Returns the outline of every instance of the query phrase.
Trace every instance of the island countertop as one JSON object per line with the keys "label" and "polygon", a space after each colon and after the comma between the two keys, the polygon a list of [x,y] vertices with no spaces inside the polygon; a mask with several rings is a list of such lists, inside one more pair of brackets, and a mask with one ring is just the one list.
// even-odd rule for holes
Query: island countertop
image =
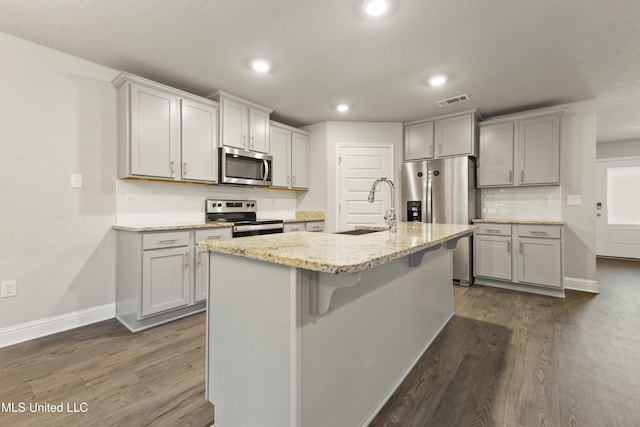
{"label": "island countertop", "polygon": [[200,248],[227,254],[315,271],[337,274],[351,274],[360,272],[408,255],[472,233],[480,226],[460,224],[430,224],[411,222],[398,223],[396,234],[392,235],[387,230],[363,235],[346,235],[322,233],[300,232],[254,236],[229,240],[222,240],[198,242]]}

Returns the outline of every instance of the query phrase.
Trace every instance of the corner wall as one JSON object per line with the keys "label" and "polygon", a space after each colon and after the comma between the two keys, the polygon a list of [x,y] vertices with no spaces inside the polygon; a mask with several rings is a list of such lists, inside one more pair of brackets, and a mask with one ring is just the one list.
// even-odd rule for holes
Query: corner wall
{"label": "corner wall", "polygon": [[[17,296],[0,300],[0,339],[12,326],[100,307],[102,315],[112,317],[115,288],[115,239],[111,226],[115,223],[116,93],[110,82],[117,75],[117,71],[0,32],[0,55],[3,59],[0,69],[0,143],[2,147],[0,168],[0,281],[17,280]],[[70,176],[73,172],[83,174],[84,185],[82,189],[70,189]]]}

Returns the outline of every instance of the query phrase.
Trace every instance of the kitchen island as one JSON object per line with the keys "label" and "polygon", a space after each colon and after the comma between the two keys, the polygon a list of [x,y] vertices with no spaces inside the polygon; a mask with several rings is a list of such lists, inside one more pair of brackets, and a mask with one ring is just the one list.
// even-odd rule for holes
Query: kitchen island
{"label": "kitchen island", "polygon": [[479,226],[447,224],[399,223],[396,235],[385,231],[362,235],[345,235],[302,232],[259,236],[220,241],[199,242],[199,246],[210,251],[210,280],[207,307],[207,399],[215,405],[215,427],[244,426],[364,426],[374,417],[453,314],[452,279],[452,250],[458,239],[469,235]]}

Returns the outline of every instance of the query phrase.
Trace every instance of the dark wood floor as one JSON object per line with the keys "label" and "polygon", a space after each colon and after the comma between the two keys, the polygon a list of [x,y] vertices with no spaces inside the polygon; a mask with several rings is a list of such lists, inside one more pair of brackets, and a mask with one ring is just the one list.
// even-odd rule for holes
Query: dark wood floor
{"label": "dark wood floor", "polygon": [[[455,316],[375,420],[370,426],[525,426],[598,426],[640,426],[640,262],[598,259],[598,274],[602,294],[596,295],[568,291],[566,300],[478,286],[467,288],[455,287]],[[133,335],[116,321],[112,320],[0,349],[0,403],[87,403],[88,412],[58,414],[0,413],[0,425],[21,426],[147,426],[209,426],[213,420],[213,408],[204,398],[204,314],[200,314]]]}
{"label": "dark wood floor", "polygon": [[591,427],[608,426],[640,426],[640,262],[598,259],[599,295],[568,291],[566,299],[538,296],[493,288],[477,286],[469,288],[455,287],[455,315],[394,395],[369,427],[392,426],[551,426]]}

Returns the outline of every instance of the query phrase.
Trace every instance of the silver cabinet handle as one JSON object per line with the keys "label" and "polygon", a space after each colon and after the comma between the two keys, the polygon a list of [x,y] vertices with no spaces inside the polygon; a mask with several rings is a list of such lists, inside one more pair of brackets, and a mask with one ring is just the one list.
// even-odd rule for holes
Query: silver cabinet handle
{"label": "silver cabinet handle", "polygon": [[511,169],[509,172],[509,183],[512,184],[513,184],[513,172]]}
{"label": "silver cabinet handle", "polygon": [[188,252],[183,254],[184,258],[184,267],[187,271],[189,268],[189,262],[188,257],[189,253]]}
{"label": "silver cabinet handle", "polygon": [[175,162],[173,161],[171,161],[170,164],[170,175],[173,176],[174,176],[174,166]]}
{"label": "silver cabinet handle", "polygon": [[522,254],[523,252],[523,243],[521,240],[519,243],[519,253]]}
{"label": "silver cabinet handle", "polygon": [[523,183],[524,181],[524,170],[521,170],[520,182]]}
{"label": "silver cabinet handle", "polygon": [[162,244],[168,244],[173,243],[178,241],[178,239],[169,239],[165,240],[161,240],[157,243]]}
{"label": "silver cabinet handle", "polygon": [[199,250],[197,253],[196,258],[196,264],[198,267],[201,266],[201,256],[204,251]]}
{"label": "silver cabinet handle", "polygon": [[183,162],[183,176],[186,176],[187,175],[187,171],[186,166],[187,168],[187,163],[185,162]]}
{"label": "silver cabinet handle", "polygon": [[510,254],[511,254],[511,241],[509,240],[507,240],[507,253]]}
{"label": "silver cabinet handle", "polygon": [[221,240],[222,238],[222,236],[218,235],[214,235],[212,236],[208,236],[207,240]]}
{"label": "silver cabinet handle", "polygon": [[538,235],[546,235],[549,234],[545,231],[530,231],[531,234]]}
{"label": "silver cabinet handle", "polygon": [[489,233],[500,233],[500,230],[496,229],[487,229],[489,230],[485,230]]}
{"label": "silver cabinet handle", "polygon": [[289,176],[287,176],[287,185],[290,185],[291,179],[291,177]]}
{"label": "silver cabinet handle", "polygon": [[242,144],[243,148],[247,149],[246,148],[246,135],[243,135],[242,138]]}
{"label": "silver cabinet handle", "polygon": [[292,184],[295,185],[296,183],[296,176],[294,175],[292,180]]}
{"label": "silver cabinet handle", "polygon": [[433,156],[433,145],[430,145],[429,148],[429,156]]}
{"label": "silver cabinet handle", "polygon": [[250,148],[253,149],[254,147],[254,138],[252,135],[250,138]]}

